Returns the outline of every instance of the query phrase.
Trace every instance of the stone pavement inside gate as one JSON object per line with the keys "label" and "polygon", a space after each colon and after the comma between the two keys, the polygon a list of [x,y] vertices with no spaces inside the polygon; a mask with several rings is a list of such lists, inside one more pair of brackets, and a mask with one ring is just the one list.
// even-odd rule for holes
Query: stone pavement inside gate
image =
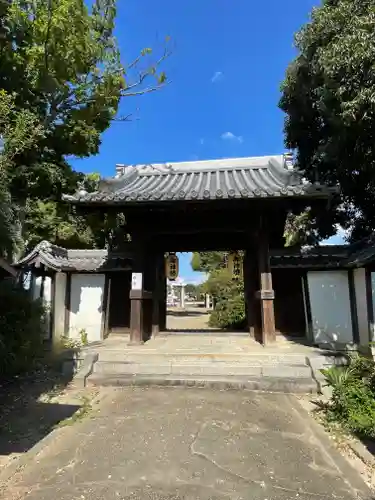
{"label": "stone pavement inside gate", "polygon": [[200,331],[201,330],[212,330],[209,326],[209,321],[210,311],[202,307],[198,307],[189,305],[189,306],[183,309],[177,308],[170,308],[167,312],[167,329],[175,331],[184,330]]}
{"label": "stone pavement inside gate", "polygon": [[89,417],[55,432],[55,437],[21,470],[12,478],[0,497],[9,500],[139,500],[222,500],[227,499],[260,500],[320,500],[331,499],[354,500],[369,500],[372,496],[360,476],[329,442],[321,428],[308,415],[294,396],[234,391],[216,391],[204,389],[152,388],[125,388],[121,389],[102,389],[100,402]]}
{"label": "stone pavement inside gate", "polygon": [[250,337],[247,332],[231,332],[208,327],[209,312],[204,308],[190,307],[183,309],[169,309],[167,317],[167,332],[162,332],[141,346],[129,347],[129,334],[111,334],[103,342],[88,346],[85,350],[102,353],[115,351],[119,354],[136,352],[148,354],[185,353],[204,355],[215,353],[229,356],[240,354],[248,355],[269,354],[281,354],[310,355],[319,354],[321,351],[305,344],[304,338],[288,339],[279,334],[275,343],[266,348]]}

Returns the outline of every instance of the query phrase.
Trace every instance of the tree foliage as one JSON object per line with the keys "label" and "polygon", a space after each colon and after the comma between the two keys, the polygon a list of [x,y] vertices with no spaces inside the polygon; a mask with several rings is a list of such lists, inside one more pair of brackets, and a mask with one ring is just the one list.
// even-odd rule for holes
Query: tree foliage
{"label": "tree foliage", "polygon": [[245,313],[244,290],[243,280],[239,279],[234,279],[230,272],[225,268],[219,268],[211,272],[207,280],[202,287],[204,292],[212,295],[214,299],[214,309],[211,314],[209,322],[211,326],[227,329],[242,329],[245,325]]}
{"label": "tree foliage", "polygon": [[15,103],[15,94],[9,94],[3,90],[0,90],[0,136],[2,140],[2,145],[0,153],[0,256],[11,258],[15,250],[22,247],[22,243],[19,229],[17,208],[12,202],[9,183],[9,173],[14,165],[14,158],[19,155],[30,149],[43,134],[43,129],[38,123],[36,115],[26,109],[17,110]]}
{"label": "tree foliage", "polygon": [[223,268],[225,265],[225,260],[226,252],[194,252],[192,256],[191,265],[193,270],[201,272],[209,273],[219,268]]}
{"label": "tree foliage", "polygon": [[356,355],[349,357],[349,362],[348,366],[342,367],[334,366],[327,369],[321,370],[325,378],[326,384],[332,388],[332,396],[330,402],[325,408],[326,417],[329,421],[338,422],[346,429],[354,434],[373,439],[375,436],[375,363],[372,359]]}
{"label": "tree foliage", "polygon": [[296,36],[297,57],[289,67],[282,88],[280,107],[287,115],[285,123],[286,146],[296,151],[296,160],[299,167],[310,181],[318,181],[340,186],[342,197],[341,204],[331,208],[331,218],[324,217],[318,220],[316,226],[326,231],[328,226],[337,223],[353,228],[351,239],[362,237],[373,230],[375,223],[375,205],[374,201],[375,187],[375,144],[373,138],[375,111],[375,40],[374,36],[375,22],[375,0],[325,0],[320,7],[313,10],[310,22],[303,27]]}
{"label": "tree foliage", "polygon": [[112,120],[125,120],[128,116],[119,116],[119,106],[122,98],[155,91],[166,82],[165,73],[158,68],[168,55],[167,48],[154,61],[151,48],[143,49],[137,57],[126,66],[122,63],[114,31],[116,12],[116,0],[93,0],[90,7],[82,0],[14,0],[0,3],[0,62],[2,70],[0,76],[0,129],[5,141],[5,150],[1,164],[1,206],[11,207],[10,212],[0,220],[1,248],[12,246],[7,239],[10,224],[14,227],[18,226],[20,239],[27,245],[45,237],[56,242],[75,243],[79,246],[95,244],[96,235],[90,234],[93,223],[100,228],[99,234],[103,235],[105,223],[100,219],[88,221],[60,205],[61,194],[75,191],[79,182],[87,182],[83,175],[73,171],[68,161],[70,157],[85,157],[98,153],[102,134],[109,126]]}
{"label": "tree foliage", "polygon": [[33,367],[33,365],[43,353],[43,338],[46,326],[46,312],[41,302],[33,300],[28,291],[22,289],[13,282],[8,280],[4,280],[0,282],[0,377],[16,375]]}
{"label": "tree foliage", "polygon": [[194,252],[191,263],[193,270],[208,273],[207,279],[200,287],[202,294],[209,294],[213,297],[214,309],[210,315],[210,325],[215,327],[229,329],[238,329],[244,327],[245,319],[244,285],[242,279],[234,279],[226,266],[228,252]]}

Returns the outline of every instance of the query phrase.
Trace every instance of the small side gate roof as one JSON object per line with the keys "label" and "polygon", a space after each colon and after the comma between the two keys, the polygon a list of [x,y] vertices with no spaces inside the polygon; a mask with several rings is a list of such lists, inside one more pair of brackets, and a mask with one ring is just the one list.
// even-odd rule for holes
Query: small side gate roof
{"label": "small side gate roof", "polygon": [[114,269],[131,269],[132,257],[125,253],[121,253],[111,252],[105,249],[66,249],[56,245],[52,244],[47,241],[42,241],[28,254],[16,263],[16,267],[39,267],[42,265],[54,271],[96,272]]}
{"label": "small side gate roof", "polygon": [[[67,249],[54,245],[44,240],[36,246],[32,251],[14,265],[15,268],[39,267],[42,265],[54,271],[79,272],[103,272],[113,270],[132,270],[132,255],[128,252],[111,252],[105,249],[95,250]],[[370,264],[375,261],[375,238],[369,238],[355,244],[318,246],[311,248],[301,249],[289,248],[270,251],[271,268],[283,268],[326,269],[348,268],[359,267]]]}

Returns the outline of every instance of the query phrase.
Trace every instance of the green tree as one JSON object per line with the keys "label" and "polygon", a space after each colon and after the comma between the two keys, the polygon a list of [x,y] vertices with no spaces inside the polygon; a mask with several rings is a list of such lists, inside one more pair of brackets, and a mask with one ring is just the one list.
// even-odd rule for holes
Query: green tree
{"label": "green tree", "polygon": [[38,124],[37,117],[27,109],[17,110],[15,106],[15,96],[7,93],[3,90],[0,90],[0,135],[2,142],[2,146],[0,154],[0,256],[11,259],[14,252],[23,245],[22,243],[18,221],[18,214],[16,208],[13,204],[11,195],[9,189],[9,182],[8,173],[13,166],[13,158],[28,149],[32,147],[43,134],[43,128]]}
{"label": "green tree", "polygon": [[225,267],[225,257],[228,252],[194,252],[192,256],[191,262],[192,270],[196,271],[209,273],[218,268]]}
{"label": "green tree", "polygon": [[336,222],[352,229],[351,239],[356,239],[372,232],[375,226],[375,169],[375,144],[373,138],[375,111],[375,72],[374,68],[375,50],[374,25],[375,0],[324,0],[321,6],[312,10],[311,19],[296,35],[297,56],[288,69],[282,88],[280,107],[287,115],[285,123],[286,146],[296,152],[296,160],[299,167],[310,181],[319,181],[340,187],[342,195],[341,204],[335,204],[328,217],[317,216],[310,209],[308,226],[326,235]]}
{"label": "green tree", "polygon": [[[122,98],[155,91],[166,82],[165,72],[159,70],[160,65],[168,55],[167,48],[153,61],[152,49],[144,48],[136,59],[127,65],[122,64],[114,30],[116,14],[116,0],[94,0],[90,9],[83,0],[16,0],[0,3],[0,62],[2,70],[0,76],[0,86],[13,100],[15,111],[20,117],[29,112],[33,125],[27,129],[38,131],[21,149],[17,149],[11,160],[6,166],[7,189],[19,224],[23,230],[22,235],[26,242],[34,239],[35,234],[25,234],[25,228],[32,228],[33,213],[39,220],[44,211],[50,221],[61,219],[62,208],[54,206],[52,202],[59,202],[62,192],[72,193],[83,179],[82,175],[73,171],[68,162],[69,157],[86,157],[99,152],[101,133],[107,129],[112,120],[126,120],[130,114],[119,116],[119,106]],[[10,143],[10,137],[5,134],[6,145]]]}
{"label": "green tree", "polygon": [[234,279],[226,267],[226,261],[228,256],[228,252],[195,252],[192,257],[191,264],[193,270],[208,273],[207,280],[199,287],[202,294],[210,294],[214,300],[214,309],[211,313],[210,318],[210,325],[221,328],[232,328],[236,329],[244,327],[245,317],[245,309],[243,283],[243,279]]}
{"label": "green tree", "polygon": [[218,268],[211,272],[207,280],[202,287],[204,293],[208,293],[214,297],[214,309],[211,313],[209,322],[211,326],[228,329],[242,329],[245,325],[245,314],[244,285],[242,279],[234,279],[227,268]]}

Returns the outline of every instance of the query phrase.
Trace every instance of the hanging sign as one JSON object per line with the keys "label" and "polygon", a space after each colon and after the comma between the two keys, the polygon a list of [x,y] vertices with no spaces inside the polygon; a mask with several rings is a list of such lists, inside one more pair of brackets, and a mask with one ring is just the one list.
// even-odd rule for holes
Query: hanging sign
{"label": "hanging sign", "polygon": [[239,253],[237,252],[230,252],[228,256],[228,269],[230,273],[234,279],[238,279],[242,276],[243,272],[243,264],[242,259]]}
{"label": "hanging sign", "polygon": [[169,253],[167,257],[166,258],[166,276],[170,281],[174,281],[177,279],[179,271],[179,260],[175,253]]}

